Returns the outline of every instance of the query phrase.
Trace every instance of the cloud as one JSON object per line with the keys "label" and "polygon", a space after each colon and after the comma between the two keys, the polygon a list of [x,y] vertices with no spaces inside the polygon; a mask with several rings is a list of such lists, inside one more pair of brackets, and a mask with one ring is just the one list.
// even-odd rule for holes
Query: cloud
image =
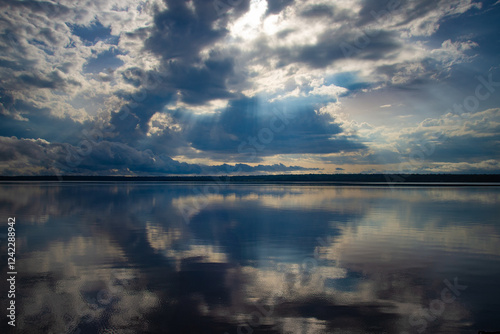
{"label": "cloud", "polygon": [[498,108],[494,108],[478,112],[464,113],[460,114],[448,113],[439,117],[425,119],[416,126],[400,127],[375,127],[367,123],[360,123],[346,119],[341,115],[333,114],[347,134],[353,130],[361,142],[365,143],[366,147],[357,151],[330,154],[319,157],[323,161],[338,165],[371,165],[379,171],[398,173],[434,173],[440,170],[444,172],[479,173],[498,173],[499,151],[500,112]]}
{"label": "cloud", "polygon": [[276,14],[280,13],[283,10],[294,3],[294,0],[267,0],[267,10],[266,15]]}
{"label": "cloud", "polygon": [[[305,73],[313,80],[332,76],[340,72],[356,71],[367,85],[366,89],[379,89],[387,85],[402,85],[415,83],[419,80],[436,80],[441,75],[447,75],[452,65],[468,62],[474,57],[472,47],[478,47],[473,41],[440,40],[441,47],[412,40],[408,32],[410,27],[423,17],[430,20],[426,15],[432,15],[432,19],[440,22],[465,13],[477,7],[466,1],[461,2],[457,1],[450,5],[445,2],[439,2],[437,14],[432,12],[432,2],[424,1],[400,4],[401,11],[382,19],[352,25],[356,18],[362,18],[365,12],[371,17],[373,11],[379,12],[386,11],[388,4],[369,1],[361,1],[351,6],[339,2],[332,6],[310,1],[297,3],[272,17],[264,19],[260,26],[258,22],[252,24],[247,33],[231,30],[231,39],[226,36],[224,40],[245,50],[244,62],[253,75],[247,79],[254,85],[252,93],[261,91],[274,92],[279,88],[286,88],[284,96],[295,91],[296,87],[287,86],[288,82]],[[323,14],[321,18],[311,20],[311,16]],[[257,5],[252,4],[251,9],[257,11]],[[399,26],[400,21],[409,21]],[[391,16],[394,20],[389,22]]]}
{"label": "cloud", "polygon": [[65,81],[60,73],[62,72],[54,71],[50,73],[45,77],[46,78],[30,74],[23,74],[18,77],[19,81],[28,86],[39,88],[57,89],[62,88],[67,84],[72,84],[78,86],[82,85],[76,81],[72,80]]}
{"label": "cloud", "polygon": [[[4,184],[0,186],[1,210],[25,211],[24,223],[31,225],[24,236],[30,246],[50,224],[53,228],[51,246],[44,250],[25,248],[26,280],[20,281],[22,289],[36,298],[19,313],[23,326],[44,327],[59,332],[87,323],[96,324],[106,311],[110,313],[107,323],[109,327],[143,330],[146,322],[151,332],[161,332],[164,327],[181,333],[190,331],[185,321],[164,310],[156,311],[162,300],[175,301],[185,312],[204,319],[196,330],[220,329],[222,323],[227,324],[222,331],[237,332],[236,328],[226,329],[233,323],[241,323],[241,314],[234,309],[254,309],[256,300],[284,321],[284,330],[292,331],[300,326],[314,332],[320,331],[332,332],[339,328],[360,332],[381,328],[396,332],[416,330],[408,321],[413,312],[428,308],[431,299],[438,298],[445,278],[453,280],[452,269],[425,287],[415,283],[415,279],[432,277],[428,271],[446,264],[450,251],[466,259],[481,259],[499,254],[500,246],[493,235],[496,228],[494,218],[497,196],[495,190],[451,192],[447,189],[430,188],[417,191],[320,187],[301,187],[292,191],[283,187],[220,187],[218,193],[193,192],[192,187],[156,187],[145,194],[142,185],[70,187],[66,185],[14,187]],[[432,330],[458,333],[469,329],[470,310],[461,302],[446,305],[446,315],[432,322]],[[79,217],[84,214],[91,222],[100,221],[93,229],[83,231],[61,228],[68,221],[51,217]],[[182,202],[199,207],[187,226],[177,210]],[[480,292],[474,301],[480,306],[491,300],[491,286],[479,286]],[[113,303],[92,304],[101,288],[112,295]],[[35,279],[48,270],[58,273],[57,285]],[[112,268],[96,262],[96,254],[103,254],[117,264]],[[445,210],[446,216],[421,219],[430,209]],[[50,305],[50,317],[37,318],[44,305]],[[151,283],[168,276],[172,284],[158,286]],[[94,264],[98,269],[91,272],[82,269],[81,262]],[[260,233],[267,242],[259,244],[252,242],[256,233]],[[273,255],[272,261],[265,266],[260,265],[259,258]],[[394,253],[411,249],[422,249],[398,257]],[[47,206],[41,198],[52,198],[58,205]],[[312,260],[313,253],[315,262],[308,262],[314,270],[304,270],[305,259]],[[146,261],[153,270],[134,270]],[[295,238],[283,238],[283,234],[301,236],[303,242],[297,243]],[[492,266],[491,278],[497,275],[498,267]],[[67,263],[66,270],[60,270],[60,262]],[[466,224],[479,219],[485,224]],[[412,273],[411,277],[400,275],[401,271]],[[469,286],[465,277],[457,280]],[[62,298],[52,298],[55,290]],[[40,261],[48,257],[58,261]],[[310,224],[303,224],[304,219],[309,219]]]}
{"label": "cloud", "polygon": [[315,5],[311,5],[305,9],[300,13],[301,16],[309,18],[317,18],[325,16],[327,17],[331,17],[333,16],[335,7],[333,5],[319,4],[313,4]]}
{"label": "cloud", "polygon": [[216,13],[211,2],[193,1],[193,8],[190,8],[187,1],[172,1],[167,1],[168,9],[155,15],[155,25],[153,30],[149,37],[145,42],[145,47],[159,55],[166,60],[173,59],[188,61],[197,57],[201,49],[213,43],[225,35],[227,31],[224,27],[218,28],[214,28],[213,23],[219,18]]}
{"label": "cloud", "polygon": [[15,137],[0,137],[0,174],[5,175],[67,175],[71,174],[100,175],[139,175],[206,174],[261,173],[269,173],[318,170],[296,166],[286,166],[282,164],[252,166],[244,164],[228,165],[211,165],[191,164],[179,162],[164,155],[156,155],[150,150],[140,151],[124,144],[106,141],[80,143],[77,147],[66,144],[50,143],[42,139],[19,139]]}
{"label": "cloud", "polygon": [[378,31],[373,33],[374,37],[370,39],[370,43],[365,47],[360,49],[356,48],[353,53],[352,45],[350,46],[351,41],[355,41],[360,35],[349,31],[337,31],[327,30],[318,36],[318,42],[312,45],[306,45],[295,47],[288,49],[283,48],[279,52],[281,60],[279,65],[283,65],[294,62],[304,63],[314,68],[323,68],[332,64],[336,61],[343,60],[347,57],[350,57],[371,60],[379,59],[388,56],[402,46],[397,37],[397,33],[385,31]]}
{"label": "cloud", "polygon": [[399,150],[404,153],[409,153],[413,150],[423,150],[423,145],[435,147],[426,159],[437,162],[479,162],[483,160],[490,160],[491,158],[500,159],[500,149],[499,144],[500,134],[500,109],[496,108],[474,113],[452,114],[452,112],[435,119],[425,119],[417,128],[404,129],[401,131],[398,142]]}
{"label": "cloud", "polygon": [[[387,172],[424,173],[434,173],[440,170],[444,172],[481,173],[499,173],[498,164],[500,160],[499,134],[500,128],[500,112],[498,108],[478,112],[458,114],[449,113],[437,118],[428,118],[422,121],[418,126],[399,129],[386,128],[385,131],[377,133],[378,140],[373,140],[368,149],[346,155],[332,155],[324,159],[339,164],[354,164],[358,163],[381,164],[388,164]],[[358,131],[358,135],[362,138],[371,134],[373,130]]]}
{"label": "cloud", "polygon": [[207,47],[220,39],[227,34],[226,26],[229,17],[240,15],[245,7],[245,2],[229,15],[218,16],[211,2],[196,1],[192,3],[175,1],[170,1],[167,9],[155,14],[154,23],[143,48],[161,57],[162,61],[158,67],[148,70],[135,66],[124,69],[121,73],[125,82],[137,88],[132,91],[125,89],[116,93],[126,102],[118,114],[112,114],[111,123],[124,141],[131,143],[139,140],[148,133],[151,117],[169,104],[181,103],[201,106],[214,100],[235,98],[237,95],[232,91],[231,86],[239,84],[242,80],[235,69],[234,56],[231,50],[213,50],[202,52]]}
{"label": "cloud", "polygon": [[243,98],[231,102],[228,107],[218,114],[212,114],[197,116],[184,130],[188,141],[192,143],[192,147],[207,153],[223,154],[232,159],[253,159],[280,154],[320,154],[344,151],[352,151],[364,148],[363,144],[356,142],[356,138],[343,135],[341,127],[334,123],[334,119],[329,114],[322,114],[315,110],[312,105],[297,103],[293,106],[286,104],[286,110],[281,104],[270,105],[266,107],[262,105],[258,98]]}
{"label": "cloud", "polygon": [[[401,92],[433,90],[434,85],[448,86],[455,92],[439,94],[449,100],[463,93],[470,83],[467,77],[473,67],[489,69],[495,59],[496,49],[489,41],[496,31],[493,27],[486,31],[483,22],[494,22],[495,6],[464,0],[440,1],[402,1],[392,10],[390,4],[367,0],[331,3],[319,1],[242,1],[220,13],[211,1],[150,1],[138,4],[130,0],[98,0],[85,5],[66,0],[57,2],[7,0],[2,3],[0,18],[6,23],[0,32],[0,99],[1,136],[33,140],[42,139],[49,143],[76,146],[84,129],[91,130],[103,124],[113,129],[104,140],[133,155],[150,149],[154,156],[164,155],[173,159],[218,166],[223,163],[263,163],[270,165],[293,161],[293,165],[320,163],[337,159],[365,163],[375,157],[377,151],[384,161],[395,161],[398,153],[381,126],[372,124],[373,129],[350,127],[335,116],[338,111],[355,114],[360,125],[370,118],[367,105],[388,106],[375,111],[391,125],[397,120],[411,122],[394,115],[403,110],[396,98],[371,100],[377,92],[395,96]],[[415,126],[426,117],[437,118],[441,110],[435,97],[419,101],[412,111]],[[454,155],[475,164],[488,160],[486,156],[497,148],[488,143],[489,150],[448,150],[446,163],[451,163]],[[283,131],[272,131],[270,127],[274,109],[283,110],[288,107],[287,116],[294,116]],[[345,103],[355,97],[364,104],[344,111]],[[462,143],[464,147],[480,145],[480,138]],[[495,108],[496,98],[491,98],[485,108]],[[466,33],[458,24],[465,20],[470,31]],[[322,110],[327,104],[335,104],[334,112]],[[419,110],[426,115],[419,119]],[[482,131],[478,126],[470,131]]]}
{"label": "cloud", "polygon": [[234,63],[232,57],[226,57],[212,52],[207,60],[202,63],[201,66],[185,66],[182,64],[173,63],[167,68],[165,73],[168,77],[168,83],[174,89],[180,92],[180,100],[189,104],[203,104],[208,101],[225,98],[224,99],[235,97],[235,94],[231,93],[226,83],[234,74]]}
{"label": "cloud", "polygon": [[429,0],[411,1],[407,0],[383,2],[373,0],[362,0],[357,23],[358,26],[364,26],[375,23],[381,25],[390,25],[406,31],[409,36],[429,36],[436,32],[442,19],[449,16],[462,14],[473,8],[481,8],[481,4],[468,0],[441,0],[435,1]]}

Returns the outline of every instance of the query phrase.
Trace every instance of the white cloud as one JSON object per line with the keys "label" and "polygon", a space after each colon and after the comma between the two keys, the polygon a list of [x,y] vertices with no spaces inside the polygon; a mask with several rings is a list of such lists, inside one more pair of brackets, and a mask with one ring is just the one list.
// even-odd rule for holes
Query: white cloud
{"label": "white cloud", "polygon": [[[4,59],[12,63],[12,66],[0,68],[0,73],[6,87],[15,91],[16,98],[32,104],[39,108],[49,108],[53,116],[63,118],[67,116],[80,122],[88,117],[86,108],[72,108],[72,101],[77,95],[92,100],[92,95],[106,94],[111,95],[118,90],[127,87],[122,84],[119,76],[108,77],[102,81],[102,76],[94,77],[83,72],[84,65],[99,54],[110,49],[110,45],[102,41],[91,43],[82,40],[71,32],[70,25],[76,25],[90,28],[93,22],[98,21],[104,26],[110,26],[112,35],[119,35],[121,39],[120,44],[127,43],[127,55],[122,58],[126,62],[125,66],[136,65],[142,48],[142,40],[132,48],[126,33],[152,24],[155,1],[139,5],[133,1],[124,2],[112,1],[62,1],[57,4],[49,2],[20,2],[14,7],[9,8],[1,15],[9,24],[2,30],[7,31],[8,38],[2,42],[9,52],[3,54]],[[21,116],[18,112],[12,117],[29,119],[29,115]]]}
{"label": "white cloud", "polygon": [[336,97],[349,91],[346,88],[337,86],[332,84],[330,85],[324,85],[319,87],[315,87],[312,91],[309,92],[310,95],[324,95],[329,96]]}

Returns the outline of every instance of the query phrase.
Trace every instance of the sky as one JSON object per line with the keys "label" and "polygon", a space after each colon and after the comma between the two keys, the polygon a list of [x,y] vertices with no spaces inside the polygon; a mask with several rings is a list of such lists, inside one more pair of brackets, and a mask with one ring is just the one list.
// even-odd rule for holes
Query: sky
{"label": "sky", "polygon": [[500,1],[436,0],[216,0],[166,1],[96,0],[21,1],[3,0],[0,5],[0,175],[175,175],[313,173],[500,173]]}

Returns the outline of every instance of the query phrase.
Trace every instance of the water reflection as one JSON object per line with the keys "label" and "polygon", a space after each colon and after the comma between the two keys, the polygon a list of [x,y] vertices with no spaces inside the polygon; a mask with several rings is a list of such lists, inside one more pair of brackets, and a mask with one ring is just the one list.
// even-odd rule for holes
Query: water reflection
{"label": "water reflection", "polygon": [[[0,209],[2,217],[17,216],[18,306],[17,332],[95,333],[100,332],[227,333],[464,333],[500,329],[495,316],[500,311],[498,278],[500,253],[498,217],[500,188],[400,188],[261,185],[241,185],[227,186],[205,195],[199,185],[135,183],[0,184]],[[1,239],[2,254],[6,254],[6,239]],[[0,285],[5,292],[8,286],[3,281]],[[3,332],[10,329],[2,322]]]}

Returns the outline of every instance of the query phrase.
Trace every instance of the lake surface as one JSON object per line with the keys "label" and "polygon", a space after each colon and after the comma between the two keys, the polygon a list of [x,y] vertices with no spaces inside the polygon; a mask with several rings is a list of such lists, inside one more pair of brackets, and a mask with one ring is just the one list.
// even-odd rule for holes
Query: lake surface
{"label": "lake surface", "polygon": [[[296,185],[253,185],[142,183],[55,183],[0,183],[0,216],[3,222],[0,239],[2,270],[7,277],[7,217],[16,217],[16,333],[399,333],[475,333],[479,330],[500,330],[500,187],[372,187]],[[4,278],[0,284],[3,315],[0,332],[9,332],[6,315],[8,285]]]}

